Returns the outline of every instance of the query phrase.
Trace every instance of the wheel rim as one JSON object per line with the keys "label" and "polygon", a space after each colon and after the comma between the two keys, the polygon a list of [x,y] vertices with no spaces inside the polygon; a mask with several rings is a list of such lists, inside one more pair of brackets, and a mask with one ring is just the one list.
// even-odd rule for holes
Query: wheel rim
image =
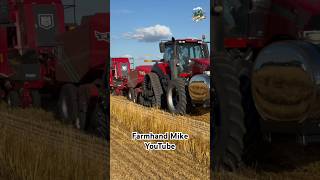
{"label": "wheel rim", "polygon": [[173,88],[169,90],[168,95],[168,104],[170,108],[171,106],[172,110],[175,110],[177,105],[179,101],[179,97],[177,92],[176,89],[177,88]]}
{"label": "wheel rim", "polygon": [[62,113],[62,114],[64,118],[68,118],[68,107],[66,101],[65,97],[64,99],[63,97],[61,105]]}
{"label": "wheel rim", "polygon": [[7,100],[7,104],[10,106],[12,106],[12,101],[10,96],[8,96]]}
{"label": "wheel rim", "polygon": [[132,99],[132,95],[130,90],[129,89],[128,96],[131,101]]}
{"label": "wheel rim", "polygon": [[80,120],[80,119],[81,118],[77,117],[75,122],[75,126],[77,129],[81,129]]}

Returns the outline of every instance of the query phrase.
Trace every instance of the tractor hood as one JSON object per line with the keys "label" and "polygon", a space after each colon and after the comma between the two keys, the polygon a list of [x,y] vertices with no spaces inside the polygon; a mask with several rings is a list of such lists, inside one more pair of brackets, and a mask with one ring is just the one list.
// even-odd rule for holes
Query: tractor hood
{"label": "tractor hood", "polygon": [[194,74],[201,74],[205,71],[208,71],[209,70],[210,62],[210,58],[196,58],[198,59],[194,58],[196,59],[190,59],[191,61],[189,64],[189,68],[193,75]]}

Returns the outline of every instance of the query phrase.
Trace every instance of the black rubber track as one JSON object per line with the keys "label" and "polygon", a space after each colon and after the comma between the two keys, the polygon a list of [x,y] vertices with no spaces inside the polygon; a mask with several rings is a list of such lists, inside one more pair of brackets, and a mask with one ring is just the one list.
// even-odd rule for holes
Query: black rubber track
{"label": "black rubber track", "polygon": [[242,105],[242,98],[240,90],[240,82],[238,78],[238,70],[234,61],[224,58],[219,61],[215,64],[215,68],[213,77],[215,77],[215,82],[214,86],[216,94],[215,95],[215,104],[214,123],[215,128],[213,144],[213,168],[216,170],[227,170],[232,171],[238,168],[242,163],[242,158],[244,147],[244,143],[243,139],[246,132],[244,117],[244,113]]}
{"label": "black rubber track", "polygon": [[109,132],[108,134],[107,122],[106,115],[103,109],[103,105],[98,103],[96,103],[96,104],[91,115],[91,122],[96,122],[95,132],[99,137],[103,137],[104,139],[108,138]]}
{"label": "black rubber track", "polygon": [[[151,83],[151,85],[152,96],[147,97],[147,98],[149,102],[152,107],[160,108],[162,104],[162,100],[163,92],[162,88],[158,75],[155,73],[151,72],[146,76],[149,76],[145,78],[149,78],[149,81],[146,81],[145,79],[145,83]],[[144,84],[145,88],[150,84]]]}
{"label": "black rubber track", "polygon": [[[168,108],[171,113],[183,115],[186,114],[187,104],[187,100],[185,86],[185,81],[182,79],[178,78],[169,81],[167,95],[167,102]],[[173,101],[173,90],[174,92],[175,90],[179,98],[178,99],[176,103],[176,105],[174,105],[168,101]],[[172,95],[168,95],[171,94],[172,94]]]}

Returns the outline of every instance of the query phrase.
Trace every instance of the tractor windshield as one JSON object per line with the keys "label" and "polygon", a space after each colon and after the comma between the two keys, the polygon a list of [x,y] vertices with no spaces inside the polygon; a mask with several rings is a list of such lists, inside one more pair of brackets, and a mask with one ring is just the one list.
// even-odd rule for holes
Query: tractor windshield
{"label": "tractor windshield", "polygon": [[201,43],[193,42],[185,42],[183,43],[177,43],[176,46],[176,55],[175,53],[173,44],[171,43],[166,44],[165,50],[164,52],[163,59],[169,62],[173,63],[173,60],[176,59],[177,61],[177,66],[179,73],[186,71],[188,66],[191,59],[198,59],[209,58],[209,53],[206,45]]}
{"label": "tractor windshield", "polygon": [[181,59],[185,59],[187,60],[197,58],[197,59],[202,58],[208,58],[208,56],[207,56],[203,45],[198,43],[180,43],[182,44],[178,44],[177,49],[178,55],[180,60]]}
{"label": "tractor windshield", "polygon": [[208,54],[207,53],[204,45],[199,43],[181,43],[177,45],[177,53],[179,64],[178,68],[180,72],[184,72],[186,69],[189,63],[189,60],[192,59],[197,59],[208,58]]}

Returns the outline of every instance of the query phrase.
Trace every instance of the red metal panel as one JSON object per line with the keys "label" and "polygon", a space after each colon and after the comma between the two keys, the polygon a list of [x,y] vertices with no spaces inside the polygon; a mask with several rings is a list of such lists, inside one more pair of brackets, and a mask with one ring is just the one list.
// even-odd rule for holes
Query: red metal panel
{"label": "red metal panel", "polygon": [[[86,17],[82,24],[76,28],[70,31],[66,32],[59,36],[59,40],[63,45],[66,57],[59,57],[59,63],[57,67],[56,76],[58,81],[65,81],[78,82],[87,75],[96,70],[97,69],[105,70],[106,60],[109,55],[108,52],[109,44],[108,45],[107,27],[107,14],[101,14],[103,13],[90,16]],[[65,72],[66,63],[72,66]]]}
{"label": "red metal panel", "polygon": [[0,76],[5,77],[6,77],[10,76],[13,72],[11,68],[9,67],[7,53],[8,55],[7,38],[7,32],[6,28],[2,27],[0,27]]}
{"label": "red metal panel", "polygon": [[110,29],[109,26],[109,15],[105,13],[99,13],[92,16],[90,18],[90,30],[91,30],[90,34],[91,44],[90,67],[93,68],[101,67],[105,67],[106,63],[106,58],[109,56],[108,51],[109,45],[108,43],[109,39],[108,38]]}
{"label": "red metal panel", "polygon": [[62,4],[60,0],[25,0],[22,5],[19,10],[19,16],[22,27],[23,25],[24,32],[22,32],[22,37],[26,38],[24,42],[22,42],[22,44],[23,48],[32,49],[37,49],[37,38],[35,26],[35,21],[34,17],[35,17],[34,13],[33,8],[36,5],[43,4],[54,5],[56,10],[56,21],[58,28],[58,32],[56,35],[63,33],[65,31],[64,26],[64,9]]}

